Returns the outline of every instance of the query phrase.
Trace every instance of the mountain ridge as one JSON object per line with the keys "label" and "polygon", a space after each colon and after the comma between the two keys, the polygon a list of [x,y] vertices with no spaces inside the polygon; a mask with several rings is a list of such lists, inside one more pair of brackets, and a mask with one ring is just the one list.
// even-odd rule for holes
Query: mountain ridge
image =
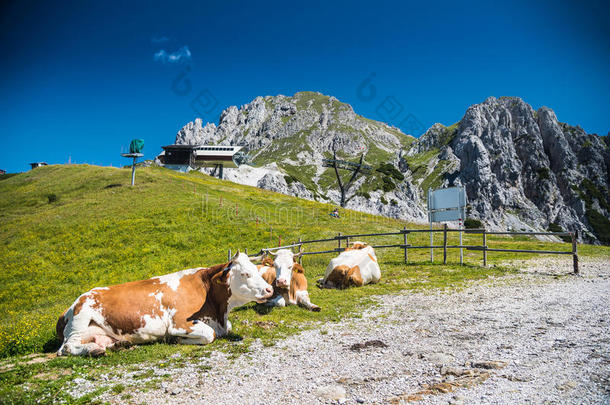
{"label": "mountain ridge", "polygon": [[[402,133],[398,128],[356,114],[351,106],[333,97],[314,92],[301,92],[291,96],[261,96],[239,107],[231,105],[221,113],[218,125],[198,119],[185,125],[177,134],[175,142],[181,144],[240,144],[248,150],[255,167],[227,170],[227,179],[300,197],[338,203],[339,199],[334,171],[321,165],[322,159],[331,156],[334,147],[340,158],[353,159],[364,153],[366,162],[376,169],[371,176],[358,179],[346,207],[366,212],[421,222],[427,221],[425,202],[427,189],[452,185],[465,185],[469,201],[469,217],[480,219],[491,229],[579,231],[581,241],[610,243],[610,201],[608,197],[610,157],[609,138],[586,133],[582,128],[559,122],[550,107],[535,109],[518,97],[490,97],[481,103],[470,106],[460,121],[448,127],[437,122],[418,138]],[[392,178],[382,167],[389,163],[401,172]]]}

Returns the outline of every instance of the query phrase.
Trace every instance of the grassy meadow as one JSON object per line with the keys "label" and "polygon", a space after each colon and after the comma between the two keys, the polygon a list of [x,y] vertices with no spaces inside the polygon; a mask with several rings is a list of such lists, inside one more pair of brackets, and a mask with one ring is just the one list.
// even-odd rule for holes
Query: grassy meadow
{"label": "grassy meadow", "polygon": [[[131,170],[83,165],[51,165],[0,180],[0,386],[0,403],[75,401],[62,387],[78,376],[94,380],[101,373],[111,372],[119,365],[136,369],[151,363],[168,367],[209,354],[210,350],[222,350],[237,356],[249,350],[249,345],[257,338],[270,345],[277,339],[321,323],[337,321],[347,316],[357,317],[372,295],[411,290],[460,287],[465,281],[501,275],[511,270],[501,265],[509,259],[534,257],[530,254],[488,253],[488,268],[481,267],[482,252],[464,251],[465,265],[459,266],[459,250],[449,250],[448,265],[442,265],[442,249],[435,251],[436,263],[430,264],[428,250],[409,250],[409,265],[404,265],[402,249],[381,249],[377,252],[382,271],[380,284],[341,291],[316,289],[315,280],[322,276],[331,255],[305,256],[303,262],[309,282],[312,301],[322,307],[320,314],[293,307],[272,310],[251,303],[230,313],[234,333],[205,347],[154,344],[110,353],[102,358],[58,358],[43,362],[29,361],[38,358],[30,353],[53,352],[58,346],[55,336],[55,323],[59,315],[82,293],[92,288],[146,278],[189,268],[226,262],[228,250],[247,249],[252,254],[264,247],[271,247],[295,241],[331,237],[340,232],[346,234],[395,231],[404,228],[422,228],[426,226],[341,209],[341,219],[329,217],[332,206],[219,180],[199,173],[182,174],[161,168],[138,168],[136,175],[136,187],[129,187]],[[513,238],[488,237],[489,246],[570,251],[572,245],[536,241],[525,237]],[[580,245],[581,256],[610,256],[610,247]],[[402,243],[402,236],[366,238],[373,244]],[[336,242],[306,245],[307,250],[323,250],[336,247]],[[429,235],[409,235],[410,244],[428,244]],[[464,244],[481,244],[481,235],[464,235]],[[97,393],[81,398],[80,402],[94,401]],[[450,234],[449,244],[458,244],[457,234]],[[111,389],[119,396],[121,387]],[[442,236],[436,235],[436,242],[442,243]]]}

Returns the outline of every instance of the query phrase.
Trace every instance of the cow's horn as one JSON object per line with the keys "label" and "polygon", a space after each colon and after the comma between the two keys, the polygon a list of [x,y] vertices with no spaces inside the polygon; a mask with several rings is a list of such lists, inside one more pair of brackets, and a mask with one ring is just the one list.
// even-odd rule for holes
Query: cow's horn
{"label": "cow's horn", "polygon": [[249,256],[249,259],[254,262],[261,261],[263,260],[266,255],[266,252],[262,250],[261,250],[257,256]]}

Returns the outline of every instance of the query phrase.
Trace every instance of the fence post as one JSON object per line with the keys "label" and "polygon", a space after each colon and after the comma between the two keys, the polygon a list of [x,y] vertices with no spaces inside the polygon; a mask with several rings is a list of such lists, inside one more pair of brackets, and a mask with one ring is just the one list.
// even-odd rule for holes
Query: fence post
{"label": "fence post", "polygon": [[447,260],[447,224],[445,223],[443,227],[443,264],[446,264]]}
{"label": "fence post", "polygon": [[247,246],[244,250],[244,252],[247,256],[248,252]]}
{"label": "fence post", "polygon": [[573,270],[575,275],[578,275],[579,273],[578,253],[577,250],[577,235],[578,235],[577,231],[573,231],[575,232],[572,232],[572,245],[573,265]]}
{"label": "fence post", "polygon": [[487,265],[487,236],[486,231],[484,228],[482,233],[483,237],[483,264],[485,268]]}
{"label": "fence post", "polygon": [[430,259],[432,264],[433,262],[434,251],[433,246],[433,235],[432,226],[432,222],[430,222]]}
{"label": "fence post", "polygon": [[232,254],[231,249],[228,249],[228,261],[230,261],[232,257]]}
{"label": "fence post", "polygon": [[[299,237],[299,241],[298,239],[300,245],[299,246],[299,252],[301,251],[302,245],[301,246],[302,239],[303,238]],[[302,256],[299,256],[298,261],[299,264],[301,264]]]}
{"label": "fence post", "polygon": [[460,246],[463,246],[463,242],[462,231],[463,228],[462,219],[460,219],[459,224],[460,229],[459,236],[460,254],[460,265],[463,265],[463,248]]}
{"label": "fence post", "polygon": [[338,239],[338,250],[340,253],[341,249],[341,233],[339,232],[337,237]]}
{"label": "fence post", "polygon": [[407,236],[406,227],[403,227],[403,231],[404,247],[404,261],[406,265],[408,262],[408,257],[407,240]]}

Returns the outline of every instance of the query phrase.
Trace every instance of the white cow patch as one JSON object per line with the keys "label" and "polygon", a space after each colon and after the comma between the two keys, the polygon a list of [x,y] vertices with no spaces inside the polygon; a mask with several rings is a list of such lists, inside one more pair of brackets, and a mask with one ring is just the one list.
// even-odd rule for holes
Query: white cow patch
{"label": "white cow patch", "polygon": [[190,275],[195,273],[203,268],[195,268],[193,269],[188,269],[169,274],[160,276],[152,277],[152,279],[158,279],[162,283],[167,284],[173,291],[177,291],[180,283],[181,278],[186,275]]}
{"label": "white cow patch", "polygon": [[[209,317],[203,317],[203,322],[211,328],[213,329],[217,336],[223,336],[227,333],[227,329],[229,328],[226,328],[218,322],[215,320]],[[199,323],[195,325],[196,327]]]}
{"label": "white cow patch", "polygon": [[[134,339],[142,341],[147,341],[154,340],[165,335],[168,331],[172,329],[174,316],[177,311],[175,308],[169,309],[160,305],[161,316],[153,316],[146,314],[141,317],[144,326],[136,330],[133,335]],[[154,296],[160,302],[163,295],[158,291]]]}

